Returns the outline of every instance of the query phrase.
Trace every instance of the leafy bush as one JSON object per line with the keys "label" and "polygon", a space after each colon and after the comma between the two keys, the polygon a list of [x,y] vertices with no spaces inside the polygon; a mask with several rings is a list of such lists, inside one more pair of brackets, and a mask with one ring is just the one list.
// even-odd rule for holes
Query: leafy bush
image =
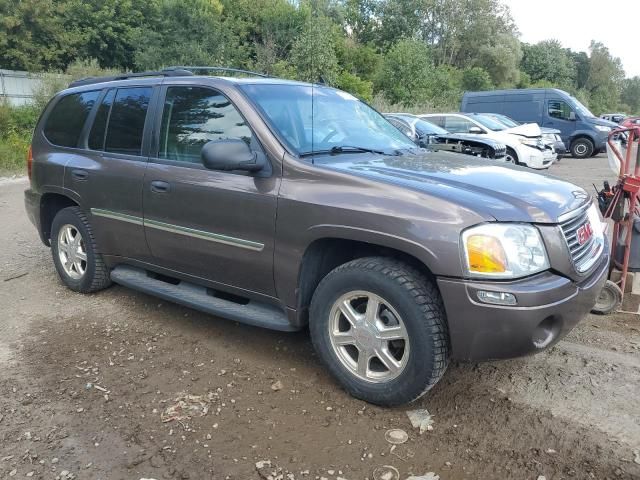
{"label": "leafy bush", "polygon": [[373,95],[373,86],[372,82],[360,78],[356,75],[346,72],[341,72],[336,79],[336,87],[348,92],[368,102],[372,101]]}

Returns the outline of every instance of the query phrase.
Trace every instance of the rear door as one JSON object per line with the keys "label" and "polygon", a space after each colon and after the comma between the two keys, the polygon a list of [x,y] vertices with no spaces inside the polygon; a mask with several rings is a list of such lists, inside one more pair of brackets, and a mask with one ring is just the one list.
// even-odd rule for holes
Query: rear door
{"label": "rear door", "polygon": [[89,214],[99,250],[105,254],[149,261],[150,255],[144,235],[142,212],[142,187],[148,152],[148,141],[151,124],[147,117],[154,90],[152,84],[104,89],[81,138],[83,154],[72,159],[65,170],[65,186],[80,194],[85,211]]}
{"label": "rear door", "polygon": [[156,265],[214,282],[222,287],[229,286],[270,296],[274,295],[273,258],[277,196],[280,177],[269,168],[255,174],[209,170],[202,165],[200,155],[202,147],[209,141],[228,138],[239,138],[245,141],[258,156],[265,154],[254,133],[236,106],[221,92],[208,86],[168,85],[163,87],[154,135],[157,139],[144,180],[144,210],[146,237]]}

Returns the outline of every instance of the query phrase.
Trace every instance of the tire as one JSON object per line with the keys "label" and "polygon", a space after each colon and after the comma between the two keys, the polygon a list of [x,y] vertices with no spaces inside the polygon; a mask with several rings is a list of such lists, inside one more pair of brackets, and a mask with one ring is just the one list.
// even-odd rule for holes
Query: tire
{"label": "tire", "polygon": [[[310,329],[312,342],[319,356],[335,379],[353,396],[373,404],[384,406],[400,405],[414,401],[434,386],[443,375],[448,365],[449,349],[448,328],[443,304],[436,286],[418,271],[403,262],[384,257],[368,257],[351,261],[334,269],[322,280],[313,295],[310,311]],[[366,306],[373,305],[372,299],[377,298],[381,302],[375,313],[378,325],[384,329],[391,327],[394,331],[402,331],[407,340],[386,340],[386,352],[392,351],[401,367],[394,373],[383,364],[380,357],[367,357],[365,369],[360,369],[360,348],[369,348],[367,343],[370,339],[375,343],[378,339],[364,338],[359,340],[361,346],[351,345],[342,347],[335,345],[336,325],[346,324],[349,330],[336,332],[358,339],[364,326],[354,328],[342,311],[338,311],[336,305],[345,305],[341,301],[354,295],[358,298],[349,303],[362,323],[369,324],[364,319],[368,312],[361,302],[364,294],[368,294]],[[385,362],[390,362],[387,354]]]}
{"label": "tire", "polygon": [[[84,293],[96,292],[110,286],[111,282],[108,270],[101,255],[96,252],[95,242],[89,221],[83,211],[78,207],[69,207],[59,211],[53,220],[51,232],[51,248],[54,264],[58,274],[65,285],[73,291]],[[63,259],[67,259],[71,265],[63,263]],[[79,240],[75,235],[80,235]],[[68,231],[70,236],[65,235]],[[70,237],[74,240],[69,241]]]}
{"label": "tire", "polygon": [[504,158],[505,162],[510,164],[517,165],[521,165],[518,159],[517,153],[511,147],[507,147],[506,150],[506,154]]}
{"label": "tire", "polygon": [[621,304],[623,296],[622,291],[616,283],[610,280],[607,280],[597,299],[595,304],[591,311],[592,313],[600,315],[607,315],[616,311],[617,311]]}
{"label": "tire", "polygon": [[573,157],[582,159],[592,157],[594,150],[594,145],[592,141],[587,138],[582,137],[574,140],[571,144],[570,150]]}

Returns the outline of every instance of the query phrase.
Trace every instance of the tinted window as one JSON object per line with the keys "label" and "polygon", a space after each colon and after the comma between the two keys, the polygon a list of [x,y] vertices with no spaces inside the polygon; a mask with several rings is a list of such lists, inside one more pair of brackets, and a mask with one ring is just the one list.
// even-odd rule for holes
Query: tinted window
{"label": "tinted window", "polygon": [[142,138],[147,109],[152,91],[152,87],[138,87],[136,88],[125,88],[117,90],[109,118],[105,146],[105,151],[109,152],[133,155],[141,155]]}
{"label": "tinted window", "polygon": [[252,132],[241,115],[226,97],[212,89],[200,87],[168,87],[163,110],[160,139],[159,158],[195,163],[200,163],[200,155],[202,147],[209,141],[224,139],[243,139],[249,146],[252,139]]}
{"label": "tinted window", "polygon": [[103,99],[98,109],[88,140],[88,145],[90,149],[99,150],[103,150],[106,127],[111,107],[115,94],[115,90],[110,90]]}
{"label": "tinted window", "polygon": [[77,147],[81,132],[85,122],[100,92],[98,91],[91,91],[82,93],[68,95],[62,98],[58,101],[49,115],[44,128],[44,134],[50,142],[56,145],[70,147]]}
{"label": "tinted window", "polygon": [[550,100],[548,103],[548,113],[550,117],[566,120],[569,120],[572,110],[570,106],[566,103],[562,101],[554,100]]}

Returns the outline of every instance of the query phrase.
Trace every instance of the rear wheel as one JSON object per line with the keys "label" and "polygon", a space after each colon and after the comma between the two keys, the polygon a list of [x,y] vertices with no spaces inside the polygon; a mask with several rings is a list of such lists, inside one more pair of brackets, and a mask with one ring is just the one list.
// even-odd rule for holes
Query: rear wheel
{"label": "rear wheel", "polygon": [[95,244],[90,224],[84,212],[78,207],[68,207],[59,211],[52,222],[51,237],[51,248],[55,267],[63,283],[72,290],[84,293],[94,292],[106,288],[111,284],[109,272],[100,254],[96,252]]}
{"label": "rear wheel", "polygon": [[331,373],[353,396],[378,405],[399,405],[415,400],[435,385],[444,373],[448,362],[448,335],[445,313],[439,293],[435,285],[413,268],[399,261],[382,257],[369,257],[355,260],[336,268],[323,279],[313,296],[310,313],[310,330],[314,346]]}
{"label": "rear wheel", "polygon": [[592,156],[594,151],[594,146],[592,141],[587,138],[578,138],[573,141],[570,148],[572,156],[576,158],[588,158]]}

